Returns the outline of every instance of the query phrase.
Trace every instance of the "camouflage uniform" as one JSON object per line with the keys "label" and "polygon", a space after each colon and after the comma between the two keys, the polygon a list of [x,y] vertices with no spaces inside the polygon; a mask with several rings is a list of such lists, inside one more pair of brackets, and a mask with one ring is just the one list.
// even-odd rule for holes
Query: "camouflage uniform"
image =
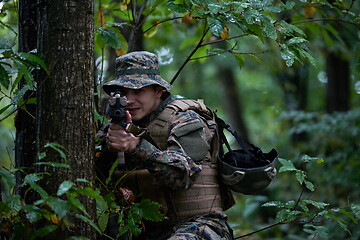
{"label": "camouflage uniform", "polygon": [[[182,112],[178,112],[171,123],[167,139],[165,148],[161,148],[142,138],[140,142],[132,152],[125,154],[126,164],[126,169],[147,169],[151,174],[155,182],[161,182],[166,189],[162,194],[166,195],[168,190],[172,192],[182,191],[191,188],[202,170],[205,162],[209,161],[211,141],[216,129],[209,127],[204,119],[196,112],[192,110]],[[136,239],[221,239],[232,239],[232,231],[227,224],[224,212],[220,209],[213,211],[210,208],[208,213],[179,220],[177,223],[173,221],[161,223],[148,223],[143,234]],[[160,77],[158,70],[156,56],[147,52],[135,52],[122,56],[117,59],[117,79],[110,82],[103,87],[108,94],[119,86],[127,88],[136,89],[146,86],[156,84],[162,86],[165,90],[170,90],[172,86]],[[134,123],[135,125],[145,128],[155,120],[174,99],[170,93],[165,92],[163,101],[157,109],[144,119]]]}

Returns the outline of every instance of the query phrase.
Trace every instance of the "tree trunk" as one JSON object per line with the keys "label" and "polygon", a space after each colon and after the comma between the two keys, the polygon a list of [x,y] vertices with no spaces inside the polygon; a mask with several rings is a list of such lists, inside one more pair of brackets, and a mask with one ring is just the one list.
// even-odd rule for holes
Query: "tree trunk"
{"label": "tree trunk", "polygon": [[[224,106],[227,114],[229,117],[230,126],[240,134],[242,138],[250,142],[251,142],[243,115],[243,110],[241,97],[237,91],[237,87],[236,78],[233,69],[233,67],[228,65],[228,64],[223,62],[219,62],[217,69],[218,79],[220,83],[224,86],[225,94],[224,98],[225,102]],[[221,42],[214,45],[213,47],[217,47],[223,49],[227,49],[227,42]]]}
{"label": "tree trunk", "polygon": [[326,100],[327,112],[330,113],[336,111],[349,111],[350,81],[350,72],[349,61],[341,58],[339,53],[337,54],[333,52],[328,52],[326,62],[327,75],[328,79],[327,88],[327,102]]}
{"label": "tree trunk", "polygon": [[[35,143],[35,124],[36,106],[33,104],[26,104],[26,110],[20,109],[18,111],[15,120],[16,133],[15,148],[15,165],[17,168],[21,167],[25,167],[29,168],[33,165],[36,155],[34,141]],[[37,31],[36,26],[37,22],[36,7],[36,0],[19,0],[19,52],[27,52],[36,49],[37,37]],[[24,101],[26,101],[30,98],[36,97],[35,91],[27,91],[24,97]],[[17,181],[18,185],[23,177],[22,173],[17,172]],[[17,191],[21,196],[25,197],[24,190],[19,188]],[[25,81],[21,81],[18,88],[20,89],[25,85]],[[31,198],[26,200],[31,201]]]}
{"label": "tree trunk", "polygon": [[241,98],[238,93],[236,81],[233,70],[231,67],[222,66],[221,63],[218,67],[218,72],[219,80],[223,83],[225,91],[225,105],[226,111],[229,117],[230,124],[242,137],[244,139],[250,142],[252,141],[249,138],[247,128],[242,114],[243,112],[241,101]]}
{"label": "tree trunk", "polygon": [[[37,151],[44,152],[44,144],[55,142],[65,147],[66,161],[70,164],[71,168],[67,170],[60,168],[54,169],[49,167],[41,169],[51,173],[51,177],[44,180],[43,186],[49,193],[55,193],[60,183],[65,180],[70,180],[74,181],[78,178],[85,178],[93,183],[94,177],[94,142],[93,103],[93,81],[94,77],[93,48],[94,29],[93,10],[93,1],[82,0],[74,1],[41,0],[37,2],[39,8],[38,29],[38,52],[44,59],[50,71],[50,75],[46,77],[44,73],[38,75],[37,119],[36,123],[37,135]],[[53,239],[65,239],[69,236],[73,235],[86,237],[90,239],[96,239],[95,230],[80,220],[72,219],[76,227],[72,233],[66,231],[56,234]],[[58,152],[47,150],[45,161],[64,162]],[[87,198],[82,200],[90,215],[95,219],[95,202]]]}

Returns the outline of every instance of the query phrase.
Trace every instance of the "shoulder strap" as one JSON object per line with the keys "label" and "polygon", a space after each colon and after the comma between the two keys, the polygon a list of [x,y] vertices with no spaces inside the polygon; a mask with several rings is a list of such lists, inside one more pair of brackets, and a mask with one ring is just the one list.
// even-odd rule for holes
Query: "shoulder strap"
{"label": "shoulder strap", "polygon": [[247,142],[245,144],[245,142],[241,136],[233,129],[220,118],[216,115],[215,114],[216,121],[219,127],[219,134],[221,138],[224,142],[229,151],[232,151],[229,144],[223,131],[225,129],[231,133],[234,137],[243,150],[251,156],[255,156],[248,150],[249,146],[248,148],[249,144],[252,148],[256,148],[255,146]]}
{"label": "shoulder strap", "polygon": [[212,111],[208,109],[203,100],[201,99],[196,100],[186,99],[179,99],[177,100],[171,101],[167,107],[174,109],[177,112],[181,111],[183,112],[189,110],[193,110],[199,113],[204,114],[209,114],[209,116],[212,116]]}

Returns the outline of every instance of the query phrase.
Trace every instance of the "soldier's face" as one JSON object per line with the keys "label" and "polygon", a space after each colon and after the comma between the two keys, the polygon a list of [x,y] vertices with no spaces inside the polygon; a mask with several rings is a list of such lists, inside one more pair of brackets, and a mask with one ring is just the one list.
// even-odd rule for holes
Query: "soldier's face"
{"label": "soldier's face", "polygon": [[132,121],[138,121],[142,119],[148,115],[158,107],[161,103],[162,87],[158,86],[147,86],[140,89],[133,89],[123,88],[121,91],[121,95],[127,97],[128,103],[126,107],[132,117]]}

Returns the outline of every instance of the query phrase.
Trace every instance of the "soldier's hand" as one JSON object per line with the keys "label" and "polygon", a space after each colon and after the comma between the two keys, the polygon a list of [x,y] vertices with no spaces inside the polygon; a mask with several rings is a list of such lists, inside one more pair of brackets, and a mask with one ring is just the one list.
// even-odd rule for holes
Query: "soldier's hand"
{"label": "soldier's hand", "polygon": [[[109,150],[111,151],[130,152],[135,149],[140,140],[140,138],[134,136],[133,134],[129,133],[122,127],[118,124],[114,123],[111,123],[108,130],[107,137],[107,142]],[[131,116],[127,110],[126,113],[126,122],[131,122]]]}

